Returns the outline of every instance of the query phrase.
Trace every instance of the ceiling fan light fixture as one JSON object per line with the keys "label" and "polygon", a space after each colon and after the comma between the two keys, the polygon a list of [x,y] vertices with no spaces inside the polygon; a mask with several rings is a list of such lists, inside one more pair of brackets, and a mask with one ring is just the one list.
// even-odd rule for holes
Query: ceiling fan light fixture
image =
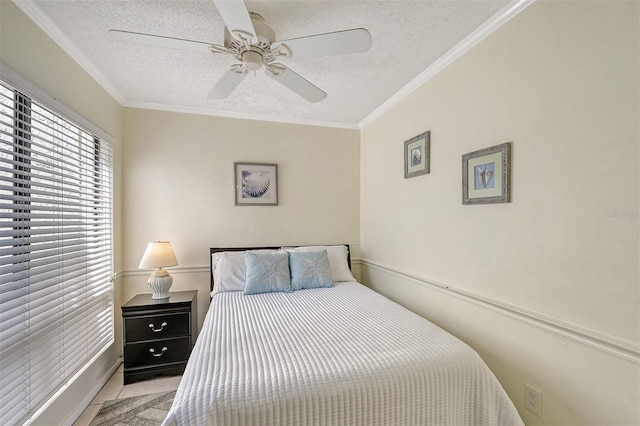
{"label": "ceiling fan light fixture", "polygon": [[247,71],[257,71],[262,67],[263,63],[263,55],[256,51],[252,50],[247,50],[242,53],[242,60],[244,64]]}
{"label": "ceiling fan light fixture", "polygon": [[357,28],[276,41],[275,33],[260,14],[248,11],[244,2],[240,0],[213,0],[225,24],[223,47],[215,44],[164,36],[111,29],[109,33],[114,39],[129,43],[172,48],[206,53],[225,54],[232,57],[240,63],[232,64],[207,95],[207,99],[222,99],[228,97],[249,72],[255,72],[264,67],[267,75],[310,102],[319,102],[326,98],[327,94],[312,83],[282,64],[274,62],[279,58],[295,59],[363,52],[369,51],[373,42],[370,34],[365,28]]}

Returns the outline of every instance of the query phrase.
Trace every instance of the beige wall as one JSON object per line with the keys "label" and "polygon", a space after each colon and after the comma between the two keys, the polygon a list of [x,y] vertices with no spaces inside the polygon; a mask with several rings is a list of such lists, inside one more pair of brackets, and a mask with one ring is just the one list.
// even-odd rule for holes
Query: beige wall
{"label": "beige wall", "polygon": [[[359,243],[359,130],[354,130],[264,122],[126,108],[124,116],[123,197],[123,302],[137,293],[149,291],[146,282],[149,272],[136,269],[147,243],[156,240],[170,240],[181,266],[169,269],[174,277],[173,290],[198,289],[198,323],[202,324],[209,300],[208,247],[305,244],[314,243]],[[234,206],[234,165],[236,161],[278,164],[279,206]]]}
{"label": "beige wall", "polygon": [[[537,2],[362,130],[361,146],[361,243],[364,281],[373,288],[406,305],[464,339],[479,351],[505,386],[527,424],[640,424],[639,315],[639,84],[639,2]],[[513,140],[513,201],[509,204],[463,206],[461,202],[461,154]],[[403,178],[403,141],[425,130],[431,130],[431,174],[407,180]],[[535,417],[523,408],[524,382],[542,390],[543,418]]]}
{"label": "beige wall", "polygon": [[[114,183],[114,226],[115,269],[120,268],[120,189],[120,136],[122,125],[122,107],[106,92],[76,63],[10,1],[0,0],[0,62],[9,67],[56,99],[53,103],[58,102],[67,106],[109,134],[114,137],[115,174]],[[74,420],[95,395],[117,366],[121,346],[119,329],[120,317],[119,311],[120,301],[119,283],[115,282],[115,302],[116,342],[90,366],[44,411],[40,417],[34,420],[34,424],[63,424]]]}

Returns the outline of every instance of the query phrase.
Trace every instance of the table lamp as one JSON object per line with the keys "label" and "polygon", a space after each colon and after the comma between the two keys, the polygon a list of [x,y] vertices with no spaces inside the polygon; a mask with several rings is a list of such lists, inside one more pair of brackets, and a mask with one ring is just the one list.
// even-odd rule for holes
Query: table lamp
{"label": "table lamp", "polygon": [[178,263],[170,242],[166,241],[159,241],[157,242],[150,242],[147,246],[138,268],[140,269],[153,268],[157,268],[148,279],[148,284],[152,291],[152,299],[164,299],[170,297],[169,292],[173,279],[168,272],[162,267],[177,266]]}

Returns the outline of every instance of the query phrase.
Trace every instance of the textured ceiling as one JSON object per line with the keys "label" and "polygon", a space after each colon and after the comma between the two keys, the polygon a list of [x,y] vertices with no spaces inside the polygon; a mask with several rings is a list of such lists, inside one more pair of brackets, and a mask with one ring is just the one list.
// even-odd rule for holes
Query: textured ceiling
{"label": "textured ceiling", "polygon": [[29,7],[25,8],[23,0],[17,2],[41,27],[60,44],[123,105],[282,121],[304,122],[350,127],[355,127],[390,98],[491,18],[517,2],[506,0],[340,1],[334,0],[246,1],[247,10],[261,14],[275,32],[278,40],[361,27],[368,29],[373,39],[373,46],[368,52],[297,60],[285,59],[281,62],[328,93],[326,100],[312,104],[266,76],[263,70],[248,76],[227,99],[209,101],[205,95],[235,60],[228,56],[126,44],[108,37],[108,30],[117,29],[222,44],[224,24],[212,0],[28,0]]}

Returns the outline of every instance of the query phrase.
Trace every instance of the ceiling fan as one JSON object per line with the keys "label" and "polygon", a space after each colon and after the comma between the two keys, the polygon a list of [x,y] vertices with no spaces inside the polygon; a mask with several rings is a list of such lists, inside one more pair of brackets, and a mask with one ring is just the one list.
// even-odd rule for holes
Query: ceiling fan
{"label": "ceiling fan", "polygon": [[228,97],[249,72],[258,70],[264,67],[267,75],[310,102],[318,102],[326,98],[327,94],[319,88],[281,63],[276,62],[281,58],[295,59],[362,52],[369,50],[372,44],[371,35],[366,29],[360,28],[277,41],[274,32],[265,22],[263,17],[257,13],[249,12],[243,0],[213,0],[225,24],[224,46],[199,41],[110,29],[109,33],[114,39],[129,43],[194,51],[208,53],[225,54],[232,56],[237,60],[215,85],[207,95],[207,99],[220,99]]}

